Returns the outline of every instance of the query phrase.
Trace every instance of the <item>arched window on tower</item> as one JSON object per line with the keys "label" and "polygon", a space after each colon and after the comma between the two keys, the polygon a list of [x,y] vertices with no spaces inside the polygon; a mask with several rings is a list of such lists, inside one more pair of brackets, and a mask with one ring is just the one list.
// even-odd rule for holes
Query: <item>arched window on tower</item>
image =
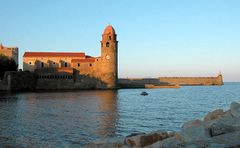
{"label": "arched window on tower", "polygon": [[109,36],[108,39],[111,40],[111,36]]}
{"label": "arched window on tower", "polygon": [[106,47],[109,47],[110,45],[110,43],[108,41],[106,44]]}
{"label": "arched window on tower", "polygon": [[65,61],[65,67],[67,67],[67,63]]}
{"label": "arched window on tower", "polygon": [[44,67],[44,63],[42,61],[41,63],[41,67],[43,68]]}

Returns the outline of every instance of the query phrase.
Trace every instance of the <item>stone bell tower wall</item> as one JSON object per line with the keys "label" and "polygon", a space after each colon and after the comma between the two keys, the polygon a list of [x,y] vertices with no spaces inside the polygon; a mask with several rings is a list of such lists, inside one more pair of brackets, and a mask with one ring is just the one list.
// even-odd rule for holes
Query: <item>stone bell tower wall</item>
{"label": "stone bell tower wall", "polygon": [[111,25],[110,25],[106,27],[102,36],[101,47],[101,60],[100,65],[101,76],[100,76],[102,81],[107,84],[107,88],[109,88],[113,89],[117,87],[118,71],[118,57],[117,59],[118,53],[118,45],[117,36],[115,33],[115,31]]}

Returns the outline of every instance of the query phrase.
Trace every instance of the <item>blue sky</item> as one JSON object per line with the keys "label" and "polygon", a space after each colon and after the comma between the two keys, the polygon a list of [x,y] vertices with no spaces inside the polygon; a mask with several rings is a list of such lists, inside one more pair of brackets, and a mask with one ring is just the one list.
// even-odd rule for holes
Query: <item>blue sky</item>
{"label": "blue sky", "polygon": [[20,63],[22,63],[22,56],[25,51],[54,51],[85,52],[90,55],[97,56],[100,54],[100,45],[101,35],[106,25],[109,23],[113,25],[118,35],[119,45],[119,77],[147,77],[170,76],[216,76],[221,70],[225,81],[240,81],[240,1],[236,0],[168,0],[123,0],[119,1],[109,0],[36,0],[0,0],[0,42],[7,46],[18,46],[20,49]]}

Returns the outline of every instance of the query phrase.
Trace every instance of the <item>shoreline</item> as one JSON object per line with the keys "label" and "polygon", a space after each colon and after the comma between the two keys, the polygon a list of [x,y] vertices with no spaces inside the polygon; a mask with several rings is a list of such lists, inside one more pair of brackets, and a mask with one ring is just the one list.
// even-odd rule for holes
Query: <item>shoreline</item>
{"label": "shoreline", "polygon": [[232,102],[228,110],[224,111],[223,109],[217,109],[210,112],[203,118],[185,122],[181,127],[181,131],[177,132],[170,132],[161,130],[148,133],[133,133],[125,137],[119,137],[98,139],[84,146],[84,147],[89,148],[105,148],[109,147],[114,148],[129,148],[133,147],[140,148],[153,148],[184,147],[188,147],[195,148],[202,147],[217,148],[236,147],[240,147],[240,104],[237,102]]}

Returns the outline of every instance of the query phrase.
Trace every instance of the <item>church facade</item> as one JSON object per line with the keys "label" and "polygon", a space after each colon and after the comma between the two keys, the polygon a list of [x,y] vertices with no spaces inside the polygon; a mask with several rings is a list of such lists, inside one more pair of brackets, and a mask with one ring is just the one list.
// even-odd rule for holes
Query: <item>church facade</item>
{"label": "church facade", "polygon": [[86,54],[82,52],[25,52],[23,56],[23,71],[27,71],[34,72],[36,76],[36,89],[99,89],[113,89],[117,87],[118,73],[118,45],[117,36],[114,29],[110,24],[105,29],[102,35],[101,46],[101,55],[98,57],[93,57]]}

